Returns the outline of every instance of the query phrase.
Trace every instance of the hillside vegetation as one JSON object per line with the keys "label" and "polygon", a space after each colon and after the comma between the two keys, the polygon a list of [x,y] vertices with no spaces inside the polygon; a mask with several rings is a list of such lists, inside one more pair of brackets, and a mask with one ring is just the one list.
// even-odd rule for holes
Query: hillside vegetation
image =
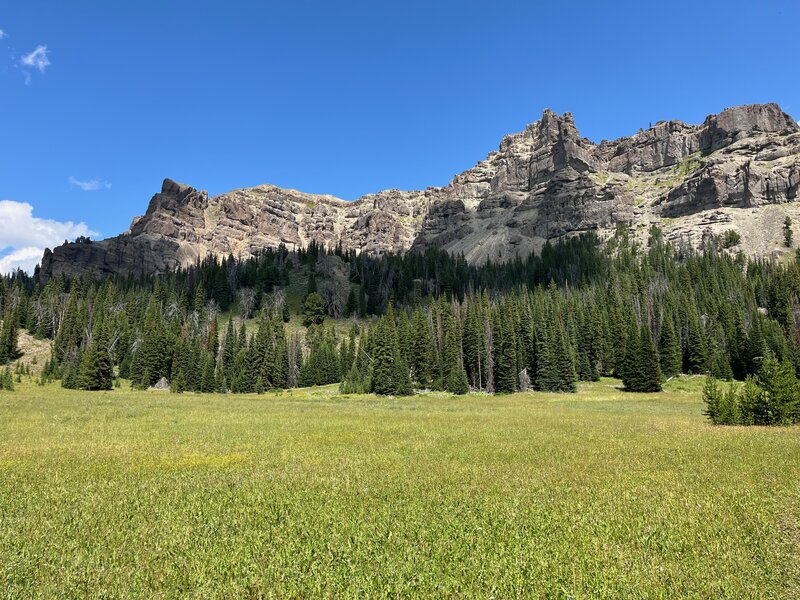
{"label": "hillside vegetation", "polygon": [[[702,253],[666,242],[660,229],[652,228],[646,248],[634,241],[624,227],[604,243],[591,233],[567,239],[523,260],[476,266],[440,250],[378,257],[316,246],[292,254],[282,247],[245,261],[208,258],[192,267],[154,277],[50,279],[46,285],[20,274],[0,280],[0,310],[5,315],[0,333],[0,363],[18,360],[17,331],[22,327],[39,340],[53,340],[53,352],[43,368],[41,383],[58,379],[66,389],[108,390],[122,378],[143,389],[157,384],[182,391],[247,393],[342,382],[342,392],[404,395],[420,389],[454,392],[574,391],[577,381],[595,381],[602,376],[618,376],[629,391],[659,391],[664,380],[676,375],[709,373],[720,379],[765,378],[764,365],[776,361],[788,372],[800,373],[800,263],[749,259],[726,248],[725,240],[710,239]],[[755,423],[788,423],[800,421],[800,404],[789,397],[779,419],[757,417]]]}

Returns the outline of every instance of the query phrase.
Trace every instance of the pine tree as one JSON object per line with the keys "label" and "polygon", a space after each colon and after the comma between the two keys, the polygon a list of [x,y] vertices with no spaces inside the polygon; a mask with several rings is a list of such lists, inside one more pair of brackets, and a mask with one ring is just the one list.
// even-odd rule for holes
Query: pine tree
{"label": "pine tree", "polygon": [[236,365],[236,361],[239,349],[239,340],[238,335],[234,327],[232,319],[229,319],[224,339],[224,343],[221,352],[221,370],[226,382],[226,387],[230,386],[235,378]]}
{"label": "pine tree", "polygon": [[641,350],[641,338],[637,327],[635,318],[631,315],[623,344],[624,349],[624,353],[618,367],[618,375],[622,380],[625,389],[637,391],[640,386],[639,357]]}
{"label": "pine tree", "polygon": [[249,343],[244,351],[243,379],[240,383],[242,390],[248,393],[257,392],[260,384],[262,392],[264,387],[263,370],[263,352],[256,335],[250,338]]}
{"label": "pine tree", "polygon": [[637,366],[639,386],[635,391],[644,392],[661,392],[661,374],[659,357],[649,327],[644,319],[640,331],[639,353]]}
{"label": "pine tree", "polygon": [[743,313],[738,310],[731,328],[727,332],[726,346],[730,355],[730,365],[735,379],[744,379],[747,373],[746,366],[746,349],[747,335],[744,323]]}
{"label": "pine tree", "polygon": [[275,330],[280,332],[275,334],[275,342],[270,372],[271,372],[270,383],[272,387],[280,389],[297,385],[300,371],[302,367],[302,355],[300,349],[300,343],[296,334],[291,342],[291,347],[295,350],[290,353],[290,346],[283,331],[283,327],[278,322],[274,322]]}
{"label": "pine tree", "polygon": [[368,374],[354,363],[342,382],[340,386],[340,392],[344,394],[363,394],[369,392],[371,387],[371,383]]}
{"label": "pine tree", "polygon": [[358,328],[354,323],[351,327],[348,338],[345,338],[342,343],[340,349],[340,360],[342,372],[346,374],[350,369],[354,362],[356,353],[357,345],[356,341],[358,332]]}
{"label": "pine tree", "polygon": [[201,343],[197,338],[193,338],[187,341],[188,347],[184,370],[186,377],[186,389],[193,391],[200,391],[200,381],[202,376],[203,360]]}
{"label": "pine tree", "polygon": [[516,362],[517,358],[516,351],[516,341],[512,327],[502,315],[502,310],[498,309],[495,313],[494,324],[494,335],[495,351],[494,355],[495,373],[495,390],[499,393],[512,393],[517,390],[518,380],[518,372]]}
{"label": "pine tree", "polygon": [[312,348],[308,358],[304,363],[301,370],[300,379],[301,386],[326,385],[341,381],[341,374],[339,360],[337,353],[328,340],[326,340]]}
{"label": "pine tree", "polygon": [[363,285],[359,286],[358,309],[358,313],[360,318],[365,318],[367,314],[367,298],[365,290]]}
{"label": "pine tree", "polygon": [[745,342],[744,355],[744,361],[746,372],[750,374],[755,374],[759,371],[764,360],[770,357],[771,353],[764,337],[760,319],[757,313],[752,316],[752,323]]}
{"label": "pine tree", "polygon": [[176,342],[173,354],[172,367],[169,379],[170,383],[170,391],[174,393],[181,393],[190,388],[188,381],[189,377],[191,353],[189,346],[188,340],[181,338]]}
{"label": "pine tree", "polygon": [[410,365],[411,361],[412,348],[411,347],[411,324],[409,320],[407,311],[403,310],[400,310],[397,315],[396,322],[396,327],[399,351],[408,365]]}
{"label": "pine tree", "polygon": [[16,359],[20,354],[18,347],[18,334],[19,310],[9,310],[6,314],[5,318],[0,329],[0,364],[4,364]]}
{"label": "pine tree", "polygon": [[88,390],[111,390],[113,386],[113,363],[108,348],[108,331],[101,317],[93,328],[91,341],[81,360],[78,377],[78,384],[80,388]]}
{"label": "pine tree", "polygon": [[163,322],[158,295],[154,293],[149,302],[146,311],[142,334],[142,342],[135,354],[131,368],[131,377],[134,382],[146,388],[157,382],[163,377],[168,377],[171,373],[171,360],[172,354],[165,322]]}
{"label": "pine tree", "polygon": [[718,404],[718,423],[725,425],[735,425],[741,423],[741,413],[737,391],[735,384],[731,383],[726,391],[722,392]]}
{"label": "pine tree", "polygon": [[477,297],[473,297],[469,302],[464,324],[463,343],[464,365],[470,381],[474,387],[480,389],[484,388],[486,380],[486,366],[485,361],[486,347],[481,308],[481,303]]}
{"label": "pine tree", "polygon": [[217,318],[215,317],[208,322],[208,329],[205,346],[205,350],[211,354],[213,358],[216,358],[219,347],[219,330]]}
{"label": "pine tree", "polygon": [[386,395],[406,395],[412,392],[409,369],[399,350],[397,340],[393,311],[390,304],[389,310],[385,316],[379,319],[372,342],[372,350],[371,391],[377,394]]}
{"label": "pine tree", "polygon": [[705,382],[702,395],[706,408],[704,413],[714,424],[718,424],[719,420],[721,398],[722,394],[715,378],[707,376]]}
{"label": "pine tree", "polygon": [[175,393],[180,393],[185,392],[187,388],[186,377],[182,369],[179,369],[172,377],[170,380],[170,392]]}
{"label": "pine tree", "polygon": [[453,314],[447,313],[444,318],[443,362],[445,373],[443,380],[445,390],[454,394],[464,394],[468,391],[469,386],[462,358],[461,345],[458,329]]}
{"label": "pine tree", "polygon": [[797,379],[793,365],[786,359],[780,362],[774,358],[768,358],[764,362],[758,376],[758,383],[764,391],[764,403],[755,418],[755,424],[790,424],[800,421],[800,383]]}
{"label": "pine tree", "polygon": [[555,328],[554,351],[555,368],[557,373],[558,383],[556,391],[572,393],[576,391],[576,377],[575,361],[569,341],[569,337],[563,326],[559,323]]}
{"label": "pine tree", "polygon": [[445,386],[448,392],[458,395],[466,394],[469,390],[469,383],[466,372],[464,368],[463,362],[459,359],[456,365],[450,370]]}
{"label": "pine tree", "polygon": [[394,362],[397,354],[396,341],[394,334],[394,325],[389,323],[387,316],[383,316],[378,322],[372,340],[372,363],[371,384],[373,393],[388,395],[393,394],[395,390],[394,379]]}
{"label": "pine tree", "polygon": [[756,376],[748,375],[738,394],[740,414],[740,423],[746,425],[754,425],[761,415],[767,412],[761,408],[766,405],[765,398],[766,394],[758,384]]}
{"label": "pine tree", "polygon": [[323,323],[326,315],[325,304],[323,298],[317,292],[311,292],[306,298],[303,305],[303,324],[307,327],[314,325],[318,325]]}
{"label": "pine tree", "polygon": [[792,246],[793,240],[792,222],[791,217],[787,216],[784,221],[783,231],[784,233],[784,246],[789,248]]}
{"label": "pine tree", "polygon": [[205,303],[205,289],[201,280],[196,287],[193,302],[193,309],[198,315],[202,315],[204,311]]}
{"label": "pine tree", "polygon": [[686,372],[692,374],[706,373],[708,362],[707,350],[705,336],[701,326],[696,306],[692,303],[688,309],[687,332],[687,345],[684,363]]}
{"label": "pine tree", "polygon": [[209,353],[203,353],[202,364],[202,374],[200,382],[200,391],[203,392],[209,393],[214,391],[216,386],[215,383],[215,368],[213,356]]}
{"label": "pine tree", "polygon": [[407,363],[400,352],[398,347],[395,354],[393,380],[394,384],[394,389],[393,394],[399,396],[406,396],[413,394],[413,387],[410,375],[410,370]]}
{"label": "pine tree", "polygon": [[0,390],[14,391],[14,387],[13,376],[10,367],[6,366],[3,371],[2,376],[0,379]]}
{"label": "pine tree", "polygon": [[668,378],[679,374],[681,370],[682,362],[680,347],[671,317],[665,314],[662,322],[660,339],[659,344],[659,351],[660,367],[663,375]]}
{"label": "pine tree", "polygon": [[711,354],[711,358],[709,366],[709,373],[717,379],[722,380],[729,381],[733,379],[733,372],[728,358],[728,354],[724,347],[716,344]]}
{"label": "pine tree", "polygon": [[65,357],[62,368],[62,375],[61,384],[63,388],[70,389],[80,389],[80,384],[79,371],[82,360],[82,354],[79,348],[72,348],[68,355]]}
{"label": "pine tree", "polygon": [[79,294],[78,289],[73,289],[69,295],[67,307],[54,343],[54,358],[57,363],[62,364],[66,357],[73,348],[77,346],[79,342],[77,328]]}
{"label": "pine tree", "polygon": [[578,337],[578,350],[576,358],[576,367],[578,378],[582,381],[597,381],[599,378],[599,371],[597,367],[599,360],[594,342],[598,339],[598,330],[596,322],[585,313],[581,318]]}
{"label": "pine tree", "polygon": [[353,316],[357,312],[358,304],[354,288],[350,287],[345,307],[344,316],[349,317]]}
{"label": "pine tree", "polygon": [[536,371],[534,381],[534,388],[539,391],[543,391],[547,392],[558,391],[560,387],[560,374],[556,363],[554,346],[555,342],[554,327],[552,323],[543,321],[538,324],[535,339]]}
{"label": "pine tree", "polygon": [[624,361],[623,383],[626,390],[637,392],[661,392],[661,380],[660,359],[647,323],[644,318],[641,327],[637,329],[632,319],[626,340],[626,351]]}

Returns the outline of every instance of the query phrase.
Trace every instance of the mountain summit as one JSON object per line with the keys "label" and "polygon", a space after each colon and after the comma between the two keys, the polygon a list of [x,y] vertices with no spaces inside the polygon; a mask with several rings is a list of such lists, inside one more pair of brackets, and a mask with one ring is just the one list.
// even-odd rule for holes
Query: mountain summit
{"label": "mountain summit", "polygon": [[580,136],[570,112],[560,116],[549,110],[519,133],[504,136],[499,149],[470,169],[456,176],[449,185],[418,191],[387,190],[349,202],[330,196],[313,195],[268,185],[236,190],[210,198],[207,192],[166,179],[143,216],[135,218],[127,232],[101,241],[67,243],[43,254],[40,275],[43,280],[63,274],[71,276],[83,273],[152,274],[190,263],[209,254],[248,257],[265,248],[284,244],[291,249],[305,248],[310,242],[373,253],[398,252],[436,247],[463,254],[472,263],[507,260],[539,249],[545,242],[592,229],[603,238],[622,223],[642,238],[653,224],[661,227],[667,238],[699,247],[711,236],[733,229],[740,235],[739,248],[747,254],[765,255],[780,249],[785,216],[800,217],[800,125],[773,103],[735,107],[709,117],[699,126],[675,121],[662,121],[629,137],[595,143]]}

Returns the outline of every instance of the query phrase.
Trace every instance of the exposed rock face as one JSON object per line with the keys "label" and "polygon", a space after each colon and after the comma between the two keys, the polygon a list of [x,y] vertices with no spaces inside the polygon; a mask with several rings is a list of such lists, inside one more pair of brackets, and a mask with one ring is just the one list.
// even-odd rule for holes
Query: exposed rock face
{"label": "exposed rock face", "polygon": [[504,260],[541,248],[545,241],[587,230],[608,234],[621,222],[642,236],[653,223],[663,227],[668,237],[698,245],[710,234],[736,228],[742,236],[742,250],[763,255],[780,243],[783,215],[799,216],[798,191],[800,184],[800,126],[775,104],[739,106],[708,117],[702,125],[688,125],[678,121],[661,122],[633,136],[597,144],[580,136],[570,112],[560,117],[549,110],[522,132],[504,137],[497,151],[444,187],[410,192],[389,190],[348,202],[329,196],[312,195],[268,185],[234,191],[214,197],[168,179],[152,199],[145,215],[135,219],[127,233],[100,242],[66,244],[44,254],[41,271],[42,279],[61,274],[75,275],[87,270],[102,273],[154,273],[190,263],[208,254],[248,257],[262,249],[284,244],[292,250],[307,246],[311,241],[374,253],[438,247],[464,254],[469,261]]}

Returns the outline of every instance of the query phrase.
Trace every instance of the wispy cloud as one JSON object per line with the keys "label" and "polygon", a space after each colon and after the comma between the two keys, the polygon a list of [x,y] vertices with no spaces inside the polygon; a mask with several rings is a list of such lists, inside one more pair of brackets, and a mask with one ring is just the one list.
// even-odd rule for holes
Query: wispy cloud
{"label": "wispy cloud", "polygon": [[68,179],[70,186],[77,187],[84,191],[96,191],[102,189],[109,189],[113,186],[110,182],[97,180],[98,179],[80,180],[71,175]]}
{"label": "wispy cloud", "polygon": [[46,45],[39,45],[35,50],[30,53],[22,56],[21,61],[21,65],[38,69],[42,73],[44,73],[47,67],[51,64],[48,56],[49,52]]}
{"label": "wispy cloud", "polygon": [[0,40],[5,38],[6,36],[6,32],[5,34],[4,30],[0,29]]}
{"label": "wispy cloud", "polygon": [[47,246],[51,248],[67,240],[72,240],[79,236],[98,237],[97,233],[91,230],[85,223],[63,222],[50,219],[44,219],[33,216],[33,206],[27,203],[10,200],[0,200],[0,262],[0,273],[6,273],[21,268],[31,274]]}

